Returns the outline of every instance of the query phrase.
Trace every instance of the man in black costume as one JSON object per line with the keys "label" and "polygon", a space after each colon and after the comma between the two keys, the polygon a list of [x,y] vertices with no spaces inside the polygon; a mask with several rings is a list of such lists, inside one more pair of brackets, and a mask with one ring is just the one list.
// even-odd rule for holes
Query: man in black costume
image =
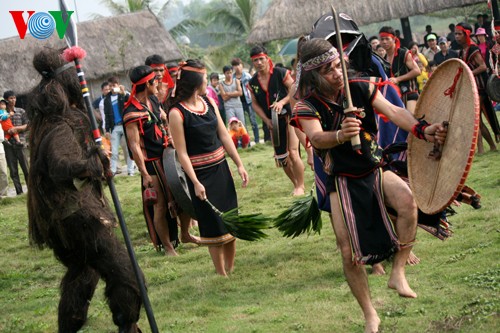
{"label": "man in black costume", "polygon": [[61,282],[61,297],[58,310],[58,332],[76,332],[85,324],[89,304],[100,276],[106,281],[105,292],[115,323],[123,333],[139,332],[136,323],[139,317],[141,303],[139,290],[126,250],[113,233],[114,217],[103,195],[102,180],[104,172],[109,172],[109,160],[91,138],[90,121],[84,111],[84,103],[78,78],[71,64],[65,64],[58,50],[45,48],[34,56],[33,65],[42,76],[40,83],[32,90],[28,112],[32,127],[30,136],[31,158],[28,186],[28,208],[30,241],[40,248],[47,246],[53,250],[56,257],[68,268]]}

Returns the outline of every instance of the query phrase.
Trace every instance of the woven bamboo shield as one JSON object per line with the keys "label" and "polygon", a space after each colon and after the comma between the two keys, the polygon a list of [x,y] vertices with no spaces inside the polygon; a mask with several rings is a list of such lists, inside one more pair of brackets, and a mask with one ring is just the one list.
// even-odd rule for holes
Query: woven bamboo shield
{"label": "woven bamboo shield", "polygon": [[168,147],[164,150],[163,157],[163,162],[166,179],[171,192],[176,202],[184,212],[196,220],[196,216],[187,184],[186,176],[177,157],[175,149]]}
{"label": "woven bamboo shield", "polygon": [[408,170],[411,189],[418,206],[422,211],[428,214],[434,214],[441,211],[455,200],[463,186],[470,170],[476,146],[479,126],[479,98],[474,76],[466,63],[458,59],[450,59],[441,64],[435,71],[427,82],[417,103],[415,115],[418,119],[424,116],[428,123],[441,123],[445,121],[449,122],[447,137],[441,151],[441,157],[437,159],[430,158],[429,153],[434,149],[434,144],[418,139],[410,134],[408,138]]}

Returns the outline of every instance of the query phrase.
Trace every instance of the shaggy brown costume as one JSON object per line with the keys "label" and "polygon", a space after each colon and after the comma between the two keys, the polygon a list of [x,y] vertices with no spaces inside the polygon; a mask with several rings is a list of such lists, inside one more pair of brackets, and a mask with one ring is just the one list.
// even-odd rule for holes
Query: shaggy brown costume
{"label": "shaggy brown costume", "polygon": [[109,167],[109,161],[90,137],[90,122],[84,111],[83,99],[75,69],[70,68],[57,74],[57,69],[64,65],[59,51],[46,48],[35,55],[33,65],[42,76],[41,82],[31,93],[29,106],[31,161],[28,188],[29,233],[31,242],[41,248],[47,246],[53,249],[55,255],[67,268],[67,272],[61,282],[61,296],[58,312],[59,332],[77,332],[86,321],[88,308],[100,276],[106,281],[105,293],[113,316],[113,321],[119,328],[119,332],[136,332],[141,303],[139,291],[130,260],[125,249],[115,236],[112,228],[115,223],[113,215],[103,196],[102,185],[103,171]]}

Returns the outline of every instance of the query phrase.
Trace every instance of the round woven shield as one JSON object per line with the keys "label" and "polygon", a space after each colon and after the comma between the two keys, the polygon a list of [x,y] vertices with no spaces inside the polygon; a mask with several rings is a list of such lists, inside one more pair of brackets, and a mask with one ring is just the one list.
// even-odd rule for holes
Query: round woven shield
{"label": "round woven shield", "polygon": [[168,147],[164,150],[163,157],[163,162],[165,174],[167,182],[176,202],[184,212],[196,220],[196,215],[192,203],[186,179],[186,176],[177,157],[175,149]]}
{"label": "round woven shield", "polygon": [[417,103],[415,114],[417,118],[423,117],[430,124],[436,123],[449,122],[447,137],[441,152],[441,158],[436,160],[429,157],[429,153],[433,150],[434,144],[417,138],[412,135],[408,136],[408,170],[411,189],[418,206],[422,211],[428,214],[434,214],[441,211],[455,200],[463,186],[470,169],[476,146],[479,126],[479,98],[474,76],[466,63],[458,59],[450,59],[441,64],[435,71],[427,82]]}

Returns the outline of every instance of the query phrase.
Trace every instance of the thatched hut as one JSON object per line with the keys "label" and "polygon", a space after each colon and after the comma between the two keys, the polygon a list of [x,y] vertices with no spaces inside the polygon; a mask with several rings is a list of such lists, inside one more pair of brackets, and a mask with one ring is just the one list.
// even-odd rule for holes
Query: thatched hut
{"label": "thatched hut", "polygon": [[483,0],[394,0],[390,1],[384,0],[339,0],[335,1],[327,0],[312,1],[308,0],[274,0],[263,16],[256,24],[247,39],[247,43],[261,43],[279,39],[293,38],[310,32],[313,24],[319,17],[330,11],[332,3],[338,13],[342,12],[347,14],[353,18],[359,26],[395,19],[435,12],[441,10],[486,2]]}
{"label": "thatched hut", "polygon": [[[146,57],[152,54],[160,54],[168,61],[177,60],[183,57],[175,41],[158,20],[154,14],[149,11],[143,11],[134,13],[88,21],[77,24],[78,36],[78,44],[87,51],[87,56],[83,62],[86,78],[93,96],[98,96],[100,92],[100,84],[111,76],[117,76],[124,85],[129,86],[128,71],[133,67],[143,64]],[[0,94],[7,90],[13,90],[17,92],[25,92],[37,84],[40,78],[33,68],[32,61],[34,53],[41,48],[46,47],[62,48],[66,46],[65,41],[60,39],[55,31],[52,36],[46,40],[39,40],[27,35],[23,41],[18,36],[0,40]]]}

